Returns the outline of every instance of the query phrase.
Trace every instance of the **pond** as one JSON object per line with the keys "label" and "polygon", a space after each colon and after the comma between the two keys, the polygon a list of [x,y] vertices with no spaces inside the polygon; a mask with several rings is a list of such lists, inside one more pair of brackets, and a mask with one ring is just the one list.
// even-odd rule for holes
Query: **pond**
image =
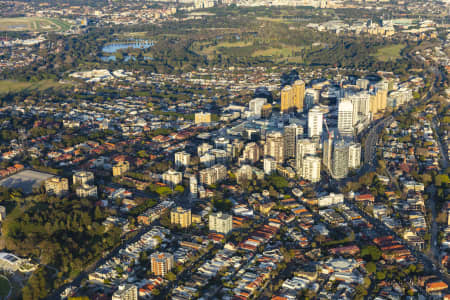
{"label": "pond", "polygon": [[154,45],[152,41],[140,40],[132,40],[134,41],[122,42],[116,42],[108,44],[105,45],[102,49],[103,52],[108,53],[114,53],[119,50],[131,48],[136,49],[144,49],[152,47]]}

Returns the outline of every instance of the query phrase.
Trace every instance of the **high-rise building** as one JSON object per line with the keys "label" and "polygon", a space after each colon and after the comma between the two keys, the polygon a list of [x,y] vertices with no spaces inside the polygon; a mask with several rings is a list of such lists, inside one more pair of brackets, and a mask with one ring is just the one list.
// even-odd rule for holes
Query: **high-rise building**
{"label": "high-rise building", "polygon": [[153,274],[157,276],[164,276],[168,273],[170,272],[174,265],[174,258],[172,254],[171,253],[163,252],[156,252],[151,255],[151,269]]}
{"label": "high-rise building", "polygon": [[247,180],[251,180],[253,176],[253,168],[249,165],[243,165],[237,170],[236,175],[236,177],[237,183],[242,183],[242,182]]}
{"label": "high-rise building", "polygon": [[173,187],[181,183],[182,179],[182,173],[174,170],[173,169],[169,169],[164,173],[162,175],[162,179],[164,183],[172,187]]}
{"label": "high-rise building", "polygon": [[281,91],[281,111],[285,113],[291,111],[294,106],[294,95],[292,87],[288,85],[286,85]]}
{"label": "high-rise building", "polygon": [[296,81],[295,81],[292,87],[293,89],[293,95],[294,99],[293,100],[293,104],[295,107],[297,111],[303,111],[304,106],[305,90],[305,82],[302,80],[298,80]]}
{"label": "high-rise building", "polygon": [[268,157],[272,158],[279,163],[283,163],[284,159],[284,141],[283,136],[281,132],[270,132],[272,133],[268,133],[266,137],[266,141],[264,147],[264,154],[267,158]]}
{"label": "high-rise building", "polygon": [[218,164],[209,168],[201,170],[200,173],[200,182],[207,185],[211,185],[225,179],[227,174],[227,170],[225,166],[223,165]]}
{"label": "high-rise building", "polygon": [[361,161],[361,144],[352,142],[348,147],[349,158],[348,161],[348,167],[351,169],[356,169],[360,167]]}
{"label": "high-rise building", "polygon": [[321,161],[320,157],[315,156],[311,155],[307,155],[303,160],[302,175],[303,178],[310,181],[314,183],[320,181],[320,169]]}
{"label": "high-rise building", "polygon": [[189,209],[185,209],[180,206],[177,207],[171,210],[170,214],[171,220],[171,224],[179,225],[182,228],[186,228],[190,226],[192,221],[191,214],[191,210]]}
{"label": "high-rise building", "polygon": [[348,146],[343,140],[339,140],[334,143],[334,146],[332,162],[332,174],[333,178],[337,179],[341,179],[345,178],[348,174],[348,161],[349,157],[348,150]]}
{"label": "high-rise building", "polygon": [[244,162],[252,164],[258,162],[261,156],[261,150],[258,144],[254,142],[252,142],[247,144],[246,144],[244,149],[243,152],[243,159],[242,159]]}
{"label": "high-rise building", "polygon": [[296,166],[297,172],[298,174],[302,174],[303,164],[304,158],[308,155],[315,155],[316,153],[316,143],[313,142],[309,139],[302,139],[297,142],[296,153]]}
{"label": "high-rise building", "polygon": [[327,170],[331,170],[332,155],[333,151],[334,133],[332,130],[328,135],[323,144],[323,163],[325,167]]}
{"label": "high-rise building", "polygon": [[317,104],[319,103],[320,93],[320,91],[312,88],[309,88],[305,90],[304,107],[304,112],[308,111]]}
{"label": "high-rise building", "polygon": [[308,115],[308,137],[320,137],[322,133],[323,125],[323,113],[319,106],[314,106],[313,108],[309,110]]}
{"label": "high-rise building", "polygon": [[232,231],[232,216],[221,212],[216,212],[218,213],[214,213],[210,214],[209,219],[209,231],[213,231],[218,233],[227,234]]}
{"label": "high-rise building", "polygon": [[190,163],[190,154],[184,151],[180,151],[182,152],[176,152],[175,155],[175,166],[178,168],[184,167],[188,167]]}
{"label": "high-rise building", "polygon": [[63,196],[68,193],[69,188],[68,179],[66,178],[57,177],[53,177],[48,179],[45,181],[45,189],[47,194],[52,195],[59,197]]}
{"label": "high-rise building", "polygon": [[348,99],[352,102],[353,107],[353,111],[352,122],[355,126],[358,122],[362,122],[369,118],[370,108],[370,94],[367,92],[361,92],[356,94],[349,97]]}
{"label": "high-rise building", "polygon": [[277,165],[277,163],[273,158],[267,157],[265,158],[264,159],[264,173],[268,175],[269,175],[276,171],[278,163]]}
{"label": "high-rise building", "polygon": [[200,113],[195,113],[195,124],[210,123],[211,121],[211,113],[203,112],[198,112]]}
{"label": "high-rise building", "polygon": [[197,154],[199,157],[205,154],[211,150],[212,148],[213,150],[213,146],[207,143],[203,143],[197,147]]}
{"label": "high-rise building", "polygon": [[283,133],[284,141],[285,159],[294,158],[296,155],[296,144],[298,139],[303,133],[303,127],[300,126],[296,124],[291,124],[289,125],[284,127],[284,135]]}
{"label": "high-rise building", "polygon": [[113,293],[111,300],[137,300],[138,298],[138,289],[136,285],[130,284],[122,284],[124,285],[119,285],[118,290]]}
{"label": "high-rise building", "polygon": [[344,98],[339,101],[338,110],[338,129],[340,134],[342,135],[346,135],[353,134],[353,106],[352,101],[346,98]]}
{"label": "high-rise building", "polygon": [[189,186],[191,198],[197,198],[198,192],[198,184],[196,176],[195,177],[194,175],[190,177],[189,182]]}
{"label": "high-rise building", "polygon": [[78,171],[73,174],[73,184],[76,185],[90,184],[91,183],[94,181],[94,175],[92,172],[84,171]]}
{"label": "high-rise building", "polygon": [[267,103],[267,99],[265,98],[257,98],[250,100],[249,105],[250,117],[256,119],[258,119],[262,117],[262,110],[263,106]]}

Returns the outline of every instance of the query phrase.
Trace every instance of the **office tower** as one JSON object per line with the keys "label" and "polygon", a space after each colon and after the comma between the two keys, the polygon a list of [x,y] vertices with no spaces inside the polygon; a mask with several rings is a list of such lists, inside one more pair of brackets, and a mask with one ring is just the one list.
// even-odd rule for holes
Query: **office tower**
{"label": "office tower", "polygon": [[118,290],[113,293],[111,300],[137,300],[138,298],[138,289],[136,285],[130,284],[122,284],[124,285],[119,285]]}
{"label": "office tower", "polygon": [[267,158],[264,158],[264,173],[268,175],[272,174],[276,170],[277,166],[277,162],[273,159],[269,157],[265,157]]}
{"label": "office tower", "polygon": [[161,252],[156,252],[151,255],[151,270],[154,275],[159,276],[164,276],[168,273],[170,272],[174,265],[174,258],[172,254],[171,253]]}
{"label": "office tower", "polygon": [[189,187],[191,198],[197,198],[198,192],[198,185],[197,178],[194,176],[190,176],[189,183]]}
{"label": "office tower", "polygon": [[320,92],[317,90],[310,88],[309,88],[305,90],[304,105],[304,110],[305,112],[310,110],[314,105],[318,104],[320,96]]}
{"label": "office tower", "polygon": [[265,104],[262,108],[261,113],[261,117],[264,118],[269,118],[272,112],[272,105],[270,104]]}
{"label": "office tower", "polygon": [[237,183],[240,183],[247,180],[251,180],[253,177],[253,168],[249,165],[243,165],[238,169],[236,173],[236,177]]}
{"label": "office tower", "polygon": [[348,167],[351,169],[356,169],[360,167],[361,161],[361,144],[352,142],[348,147],[349,158],[348,161]]}
{"label": "office tower", "polygon": [[341,179],[345,178],[348,174],[348,160],[349,156],[348,151],[348,145],[342,140],[335,142],[334,146],[332,162],[332,174],[333,178],[337,179]]}
{"label": "office tower", "polygon": [[255,163],[260,160],[261,154],[261,150],[257,143],[253,142],[247,144],[246,145],[243,152],[243,161],[247,163],[251,163],[251,164]]}
{"label": "office tower", "polygon": [[179,225],[182,228],[186,228],[190,226],[192,221],[191,216],[191,210],[189,209],[185,209],[180,206],[177,207],[171,210],[170,214],[171,220],[171,224]]}
{"label": "office tower", "polygon": [[73,175],[73,184],[76,185],[90,184],[91,183],[94,181],[94,175],[92,172],[84,171],[78,171],[80,172],[75,172]]}
{"label": "office tower", "polygon": [[309,139],[302,139],[297,142],[296,153],[296,166],[297,172],[298,174],[302,174],[303,162],[304,158],[308,155],[315,155],[316,153],[316,143],[313,142]]}
{"label": "office tower", "polygon": [[300,126],[296,124],[291,124],[289,125],[284,127],[284,133],[283,135],[284,141],[285,159],[294,158],[296,154],[296,144],[299,136],[303,134],[303,128]]}
{"label": "office tower", "polygon": [[363,90],[367,90],[369,86],[370,82],[368,79],[363,79],[361,78],[356,80],[356,84],[359,88]]}
{"label": "office tower", "polygon": [[320,137],[322,133],[323,123],[323,113],[319,106],[314,106],[313,108],[309,110],[308,115],[308,137]]}
{"label": "office tower", "polygon": [[283,136],[281,132],[270,132],[272,133],[268,133],[266,137],[266,141],[264,147],[264,154],[266,157],[270,157],[272,158],[279,163],[283,163],[284,159],[284,143]]}
{"label": "office tower", "polygon": [[209,150],[213,149],[213,146],[207,143],[203,143],[197,147],[197,154],[199,157],[207,153]]}
{"label": "office tower", "polygon": [[184,167],[188,167],[190,163],[190,154],[184,151],[180,152],[175,153],[175,166],[178,168]]}
{"label": "office tower", "polygon": [[256,98],[251,100],[250,99],[249,105],[250,117],[255,118],[253,119],[258,119],[262,117],[262,110],[263,106],[267,103],[267,99],[265,98]]}
{"label": "office tower", "polygon": [[314,183],[320,181],[320,170],[321,160],[319,157],[311,155],[307,155],[303,160],[302,175],[303,178],[310,181]]}
{"label": "office tower", "polygon": [[287,85],[281,91],[281,111],[284,113],[286,113],[290,111],[294,106],[294,99],[293,90],[291,86]]}
{"label": "office tower", "polygon": [[200,182],[207,185],[211,185],[225,179],[227,175],[227,170],[225,166],[223,165],[218,164],[208,168],[200,171]]}
{"label": "office tower", "polygon": [[211,113],[199,112],[200,113],[195,113],[195,124],[210,123],[211,121]]}
{"label": "office tower", "polygon": [[353,118],[352,122],[354,126],[355,125],[359,122],[361,122],[369,118],[370,108],[370,94],[367,92],[361,92],[351,96],[347,98],[352,102],[353,108]]}
{"label": "office tower", "polygon": [[305,82],[302,80],[298,80],[296,81],[295,81],[292,87],[293,89],[293,104],[295,107],[297,111],[303,111],[305,94]]}
{"label": "office tower", "polygon": [[169,169],[164,173],[162,175],[162,179],[164,183],[172,187],[173,187],[181,183],[182,179],[182,173],[174,170],[173,169]]}
{"label": "office tower", "polygon": [[334,136],[334,132],[332,130],[328,135],[326,139],[324,140],[323,149],[323,163],[324,165],[327,170],[331,170],[331,165],[333,149]]}
{"label": "office tower", "polygon": [[69,187],[68,180],[67,178],[53,177],[48,179],[45,182],[45,189],[47,194],[52,195],[59,197],[63,196],[68,193]]}
{"label": "office tower", "polygon": [[221,212],[216,212],[218,213],[214,213],[210,214],[209,219],[209,231],[213,231],[218,233],[227,234],[232,231],[232,216]]}
{"label": "office tower", "polygon": [[343,135],[348,135],[353,133],[353,106],[352,102],[348,99],[344,98],[339,101],[338,112],[338,129],[340,134]]}

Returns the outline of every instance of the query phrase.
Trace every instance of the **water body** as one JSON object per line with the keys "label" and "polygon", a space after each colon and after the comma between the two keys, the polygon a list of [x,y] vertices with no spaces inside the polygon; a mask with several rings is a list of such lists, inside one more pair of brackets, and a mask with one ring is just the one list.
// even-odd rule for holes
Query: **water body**
{"label": "water body", "polygon": [[134,49],[146,49],[151,47],[155,44],[151,41],[141,40],[132,40],[134,41],[124,42],[117,42],[105,45],[102,49],[103,52],[108,53],[114,53],[119,50],[131,48]]}

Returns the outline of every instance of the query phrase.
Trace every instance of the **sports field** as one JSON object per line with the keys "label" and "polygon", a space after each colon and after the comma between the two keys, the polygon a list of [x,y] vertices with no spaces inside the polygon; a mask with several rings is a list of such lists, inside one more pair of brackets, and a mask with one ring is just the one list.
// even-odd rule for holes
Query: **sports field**
{"label": "sports field", "polygon": [[70,24],[67,22],[60,19],[43,18],[35,17],[20,17],[16,18],[0,18],[0,31],[64,31],[70,28]]}

